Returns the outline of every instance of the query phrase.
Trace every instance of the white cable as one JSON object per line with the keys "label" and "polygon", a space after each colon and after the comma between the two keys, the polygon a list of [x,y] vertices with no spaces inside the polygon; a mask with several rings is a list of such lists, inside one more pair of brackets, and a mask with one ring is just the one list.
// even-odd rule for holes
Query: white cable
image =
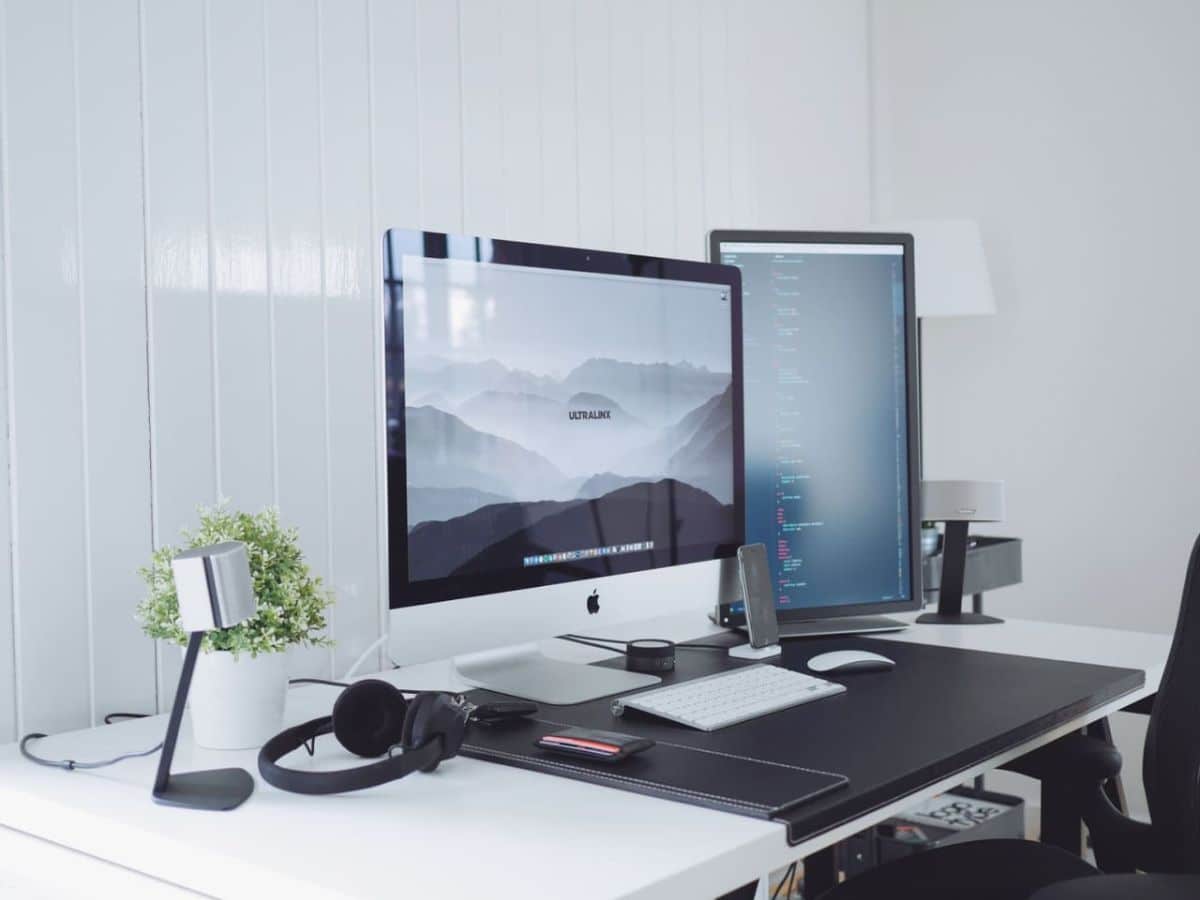
{"label": "white cable", "polygon": [[344,674],[341,680],[348,681],[354,677],[358,671],[366,662],[372,653],[373,653],[389,639],[387,634],[381,636],[369,645]]}

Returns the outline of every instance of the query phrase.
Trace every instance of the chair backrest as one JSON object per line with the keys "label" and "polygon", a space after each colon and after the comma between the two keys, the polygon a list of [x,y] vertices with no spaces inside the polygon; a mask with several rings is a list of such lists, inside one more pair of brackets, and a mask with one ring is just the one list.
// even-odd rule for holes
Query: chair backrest
{"label": "chair backrest", "polygon": [[1200,538],[1196,540],[1190,557],[1172,646],[1150,720],[1144,755],[1143,774],[1153,829],[1164,867],[1171,871],[1200,873]]}

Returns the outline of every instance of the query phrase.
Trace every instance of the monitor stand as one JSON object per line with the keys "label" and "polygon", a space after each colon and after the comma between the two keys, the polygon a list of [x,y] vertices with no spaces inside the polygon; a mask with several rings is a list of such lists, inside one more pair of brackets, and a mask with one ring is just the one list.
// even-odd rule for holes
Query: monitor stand
{"label": "monitor stand", "polygon": [[908,626],[906,622],[883,616],[854,617],[790,621],[779,621],[779,635],[781,639],[849,634],[889,632],[902,630]]}
{"label": "monitor stand", "polygon": [[515,646],[461,656],[454,659],[454,668],[463,679],[474,686],[545,704],[570,705],[635,690],[662,682],[658,676],[550,658],[540,652],[535,643]]}

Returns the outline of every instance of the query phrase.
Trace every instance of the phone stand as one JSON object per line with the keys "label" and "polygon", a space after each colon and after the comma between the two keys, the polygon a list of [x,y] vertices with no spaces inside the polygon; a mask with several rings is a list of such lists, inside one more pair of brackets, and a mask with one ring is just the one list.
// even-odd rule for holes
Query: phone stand
{"label": "phone stand", "polygon": [[734,658],[750,660],[759,660],[772,658],[781,654],[781,646],[777,643],[758,648],[753,647],[748,643],[732,647],[729,651],[729,656]]}

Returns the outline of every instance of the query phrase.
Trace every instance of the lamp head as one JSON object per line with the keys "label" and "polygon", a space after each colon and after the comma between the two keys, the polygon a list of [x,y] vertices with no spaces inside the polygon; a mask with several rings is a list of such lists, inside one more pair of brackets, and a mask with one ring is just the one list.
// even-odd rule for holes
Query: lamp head
{"label": "lamp head", "polygon": [[171,561],[179,607],[181,624],[185,632],[204,632],[229,628],[250,618],[256,613],[257,599],[254,593],[245,543],[238,541],[228,541],[182,552]]}

